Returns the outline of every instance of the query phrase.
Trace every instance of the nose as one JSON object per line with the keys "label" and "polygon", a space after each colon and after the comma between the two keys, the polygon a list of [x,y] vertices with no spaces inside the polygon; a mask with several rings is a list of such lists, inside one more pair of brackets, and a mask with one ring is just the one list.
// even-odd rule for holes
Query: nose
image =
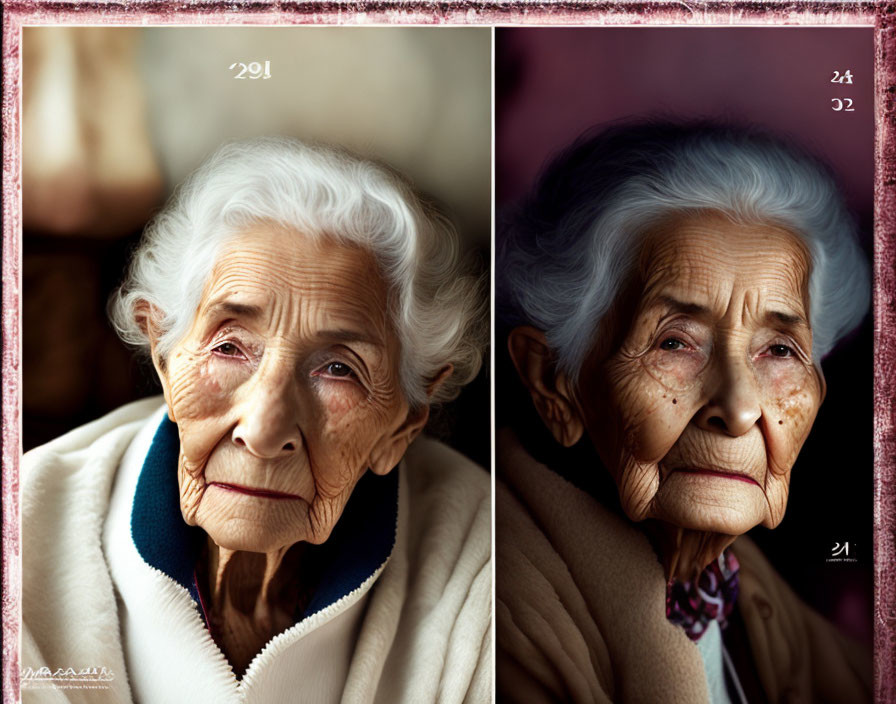
{"label": "nose", "polygon": [[272,458],[297,451],[303,441],[298,421],[298,404],[296,387],[290,375],[278,375],[267,374],[258,378],[245,395],[240,406],[238,421],[232,432],[232,442],[245,448],[254,455],[264,458]]}
{"label": "nose", "polygon": [[747,361],[729,357],[715,365],[711,373],[709,399],[698,413],[695,420],[700,428],[713,432],[720,432],[733,437],[738,437],[747,433],[758,421],[762,414],[760,402],[760,396],[755,376],[752,369]]}

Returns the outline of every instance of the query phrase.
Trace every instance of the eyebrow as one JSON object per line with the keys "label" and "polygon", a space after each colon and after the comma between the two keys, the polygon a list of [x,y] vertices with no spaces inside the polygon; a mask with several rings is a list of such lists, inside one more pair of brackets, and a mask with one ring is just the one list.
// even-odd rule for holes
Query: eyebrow
{"label": "eyebrow", "polygon": [[382,348],[386,346],[383,341],[354,329],[342,328],[340,329],[328,329],[317,331],[314,336],[330,341],[340,343],[362,343]]}
{"label": "eyebrow", "polygon": [[[691,302],[681,301],[669,295],[663,295],[658,299],[667,306],[672,312],[679,313],[696,317],[710,317],[711,313],[710,309],[705,306]],[[778,310],[771,310],[766,313],[765,317],[767,321],[772,321],[792,327],[802,327],[809,328],[807,321],[800,315]]]}
{"label": "eyebrow", "polygon": [[659,301],[666,305],[672,312],[684,314],[697,317],[709,317],[711,312],[708,307],[691,302],[681,301],[669,295],[663,295],[659,297]]}
{"label": "eyebrow", "polygon": [[772,319],[789,326],[799,326],[808,327],[808,323],[801,316],[780,311],[769,311],[766,316],[768,319]]}
{"label": "eyebrow", "polygon": [[256,319],[260,317],[262,313],[262,307],[252,304],[247,304],[230,301],[221,301],[210,305],[204,312],[205,316],[216,317],[224,314],[244,318]]}

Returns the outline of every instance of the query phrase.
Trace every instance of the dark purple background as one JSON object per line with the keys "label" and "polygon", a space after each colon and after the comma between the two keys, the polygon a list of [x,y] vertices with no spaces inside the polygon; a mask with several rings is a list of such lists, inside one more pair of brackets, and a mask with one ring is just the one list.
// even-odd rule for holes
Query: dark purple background
{"label": "dark purple background", "polygon": [[[873,193],[873,29],[865,28],[756,27],[746,28],[597,27],[593,28],[496,28],[496,203],[498,208],[525,193],[544,161],[587,128],[598,123],[659,112],[696,117],[723,117],[761,125],[792,136],[835,168],[851,207],[862,217],[871,214]],[[833,112],[831,98],[852,97],[856,112]],[[853,72],[853,85],[830,83],[834,70]]]}
{"label": "dark purple background", "polygon": [[[495,180],[497,213],[527,192],[543,164],[584,130],[598,123],[659,114],[691,118],[717,118],[761,126],[792,138],[831,164],[861,228],[863,240],[870,251],[874,177],[873,30],[869,28],[596,27],[592,28],[496,28],[496,103]],[[872,452],[872,338],[870,322],[824,361],[829,392],[812,432],[793,470],[790,500],[784,522],[775,530],[756,529],[750,534],[800,596],[851,635],[870,645],[872,637],[873,566],[872,540],[873,457]],[[496,343],[496,424],[513,423],[527,403],[518,393],[502,339]],[[848,541],[856,563],[828,563],[833,544]],[[854,112],[833,112],[831,98],[853,98]],[[853,85],[830,83],[834,70],[853,74]]]}

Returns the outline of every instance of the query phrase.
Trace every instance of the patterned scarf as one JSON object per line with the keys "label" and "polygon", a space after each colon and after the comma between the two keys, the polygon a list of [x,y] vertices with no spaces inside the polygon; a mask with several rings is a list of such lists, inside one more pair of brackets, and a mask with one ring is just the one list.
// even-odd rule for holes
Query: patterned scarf
{"label": "patterned scarf", "polygon": [[722,555],[705,568],[694,582],[680,582],[673,579],[667,584],[666,607],[667,618],[673,623],[682,627],[691,640],[698,641],[712,620],[718,620],[721,628],[726,628],[727,619],[733,608],[738,595],[738,579],[739,563],[730,550],[726,550]]}

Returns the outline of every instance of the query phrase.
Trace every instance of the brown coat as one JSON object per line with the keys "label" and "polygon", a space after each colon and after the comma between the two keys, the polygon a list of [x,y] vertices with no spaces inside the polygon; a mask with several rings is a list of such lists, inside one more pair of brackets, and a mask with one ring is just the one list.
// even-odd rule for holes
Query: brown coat
{"label": "brown coat", "polygon": [[[635,526],[530,457],[511,436],[500,438],[496,494],[496,545],[497,689],[500,702],[618,702],[682,704],[708,703],[708,688],[699,651],[682,630],[665,619],[665,582],[662,569],[647,539]],[[848,642],[835,628],[797,598],[750,540],[740,537],[732,547],[741,564],[739,606],[758,678],[769,702],[840,702],[852,704],[871,700],[871,655]]]}

